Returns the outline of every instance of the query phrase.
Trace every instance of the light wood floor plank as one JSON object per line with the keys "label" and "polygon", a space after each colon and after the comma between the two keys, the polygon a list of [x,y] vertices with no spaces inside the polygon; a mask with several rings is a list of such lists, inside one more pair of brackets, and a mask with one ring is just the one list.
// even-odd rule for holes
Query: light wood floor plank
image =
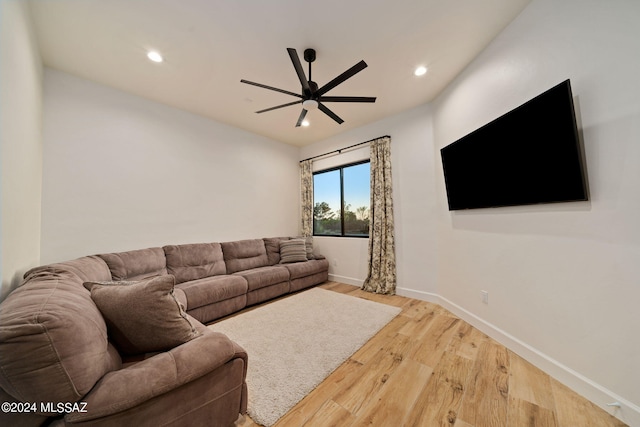
{"label": "light wood floor plank", "polygon": [[447,426],[453,426],[456,421],[465,390],[465,385],[471,372],[473,365],[472,361],[449,352],[447,352],[440,360],[431,378],[416,401],[412,411],[405,417],[404,426],[422,426],[426,427]]}
{"label": "light wood floor plank", "polygon": [[364,370],[357,383],[350,387],[338,391],[334,399],[339,404],[353,413],[357,415],[363,406],[373,398],[385,384],[400,364],[407,356],[406,354],[411,347],[411,341],[409,337],[398,335],[388,343],[378,355],[369,361],[365,366],[369,368]]}
{"label": "light wood floor plank", "polygon": [[489,340],[489,337],[464,321],[458,328],[457,332],[453,337],[446,351],[454,352],[458,355],[473,360],[477,359],[477,354],[481,345],[485,342]]}
{"label": "light wood floor plank", "polygon": [[[384,388],[366,404],[351,427],[378,426],[395,426],[402,425],[404,416],[410,413],[418,397],[432,374],[431,368],[409,359],[404,359],[399,366],[386,382]],[[408,383],[407,378],[413,378]]]}
{"label": "light wood floor plank", "polygon": [[517,426],[536,427],[557,427],[558,425],[554,410],[546,409],[527,401],[518,398],[510,397],[509,400],[508,421],[509,425]]}
{"label": "light wood floor plank", "polygon": [[481,344],[466,390],[460,417],[464,421],[477,427],[498,427],[507,425],[509,366],[509,354],[506,348],[491,340],[490,340]]}
{"label": "light wood floor plank", "polygon": [[[321,288],[402,308],[402,312],[281,419],[273,427],[325,426],[354,427],[366,426],[485,427],[625,427],[625,424],[550,377],[517,355],[438,305],[405,297],[369,294],[356,287],[336,282],[326,282]],[[238,427],[259,427],[248,416]]]}
{"label": "light wood floor plank", "polygon": [[422,331],[415,332],[412,337],[415,341],[415,345],[410,354],[409,357],[416,361],[431,367],[435,367],[439,361],[452,338],[456,334],[457,330],[461,323],[460,319],[445,316],[437,315],[429,325],[429,326]]}
{"label": "light wood floor plank", "polygon": [[316,427],[339,426],[350,426],[355,420],[355,416],[350,412],[332,400],[328,400],[310,419],[303,424],[306,427]]}
{"label": "light wood floor plank", "polygon": [[510,362],[509,395],[515,398],[523,400],[545,409],[555,411],[555,402],[552,393],[548,393],[551,388],[550,377],[546,374],[513,352],[509,352]]}
{"label": "light wood floor plank", "polygon": [[591,402],[583,398],[579,395],[551,377],[551,389],[556,403],[556,407],[558,422],[559,426],[570,426],[593,427],[607,426],[622,427],[627,425],[605,412]]}
{"label": "light wood floor plank", "polygon": [[[385,352],[390,343],[397,339],[398,331],[404,328],[404,327],[410,320],[407,316],[398,315],[388,324],[374,337],[376,339],[371,339],[351,356],[351,359],[356,360],[362,363],[366,363],[381,352]],[[408,337],[408,336],[403,334],[403,336]]]}

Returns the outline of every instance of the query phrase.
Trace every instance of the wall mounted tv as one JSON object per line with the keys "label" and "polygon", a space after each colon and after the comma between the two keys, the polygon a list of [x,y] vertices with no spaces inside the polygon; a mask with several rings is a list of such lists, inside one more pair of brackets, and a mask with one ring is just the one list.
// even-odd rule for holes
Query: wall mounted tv
{"label": "wall mounted tv", "polygon": [[441,151],[449,210],[456,210],[575,201],[584,201],[588,199],[586,183],[576,122],[570,81],[566,80],[511,111],[445,147]]}

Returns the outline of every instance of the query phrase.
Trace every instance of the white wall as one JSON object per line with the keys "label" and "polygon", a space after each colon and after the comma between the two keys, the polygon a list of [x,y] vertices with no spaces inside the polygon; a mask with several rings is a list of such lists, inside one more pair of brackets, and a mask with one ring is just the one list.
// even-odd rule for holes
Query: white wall
{"label": "white wall", "polygon": [[[345,133],[324,141],[301,148],[300,158],[304,159],[386,135],[391,135],[391,147],[396,246],[398,293],[403,294],[406,289],[418,290],[424,293],[434,293],[436,289],[437,249],[436,238],[436,197],[434,179],[434,156],[430,105],[425,105]],[[314,246],[318,253],[324,254],[330,261],[330,274],[332,279],[360,286],[367,275],[368,240],[360,238],[314,237]],[[314,168],[321,169],[358,160],[349,154],[342,154],[314,162]]]}
{"label": "white wall", "polygon": [[[446,90],[434,105],[435,150],[444,146],[567,78],[571,80],[585,147],[591,202],[512,208],[489,209],[454,213],[447,212],[441,163],[437,162],[439,270],[437,291],[443,299],[479,318],[486,328],[499,333],[538,364],[601,406],[619,396],[624,408],[617,415],[632,425],[640,425],[640,311],[637,306],[640,299],[640,94],[640,29],[640,1],[534,0]],[[489,305],[481,304],[480,290],[489,291]]]}
{"label": "white wall", "polygon": [[[502,342],[589,399],[631,425],[640,425],[640,310],[636,309],[640,296],[640,133],[640,42],[640,3],[636,1],[534,0],[433,103],[302,149],[301,159],[386,134],[391,134],[398,255],[398,294],[437,301]],[[590,202],[448,212],[439,149],[567,78],[571,79],[586,156],[591,198]],[[352,242],[337,238],[315,238],[315,242],[329,259],[338,258],[338,266],[331,266],[332,274],[364,280],[366,244],[363,240],[354,248]],[[620,411],[605,406],[616,399],[623,404]],[[489,291],[489,305],[482,304],[480,290]]]}
{"label": "white wall", "polygon": [[120,251],[172,244],[233,240],[297,234],[299,221],[299,189],[298,148],[274,141],[216,122],[81,79],[55,70],[45,69],[44,88],[44,154],[42,212],[42,264],[95,253]]}
{"label": "white wall", "polygon": [[0,265],[2,284],[0,291],[0,301],[12,289],[18,285],[25,271],[39,264],[40,240],[42,146],[41,142],[42,78],[42,68],[29,11],[25,2],[13,0],[2,0],[0,4],[0,177],[1,188],[0,199],[1,204]]}

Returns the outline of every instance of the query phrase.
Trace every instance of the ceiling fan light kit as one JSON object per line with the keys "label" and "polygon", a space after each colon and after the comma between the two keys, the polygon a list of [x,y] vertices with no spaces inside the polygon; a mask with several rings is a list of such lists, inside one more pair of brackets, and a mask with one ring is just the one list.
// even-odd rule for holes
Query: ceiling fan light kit
{"label": "ceiling fan light kit", "polygon": [[303,108],[309,110],[313,110],[318,108],[318,101],[311,99],[310,99],[302,102]]}
{"label": "ceiling fan light kit", "polygon": [[365,62],[361,61],[321,87],[318,87],[317,83],[312,80],[311,69],[311,64],[316,60],[316,50],[307,48],[304,52],[304,60],[309,63],[308,70],[308,79],[305,74],[303,68],[296,50],[292,48],[288,48],[287,50],[293,65],[301,84],[301,94],[241,79],[242,83],[248,84],[283,93],[300,98],[299,100],[257,111],[258,114],[293,105],[302,104],[302,110],[295,127],[301,126],[308,111],[317,108],[340,125],[345,121],[323,104],[327,102],[347,102],[370,103],[374,103],[377,97],[339,96],[325,96],[323,95],[367,67]]}

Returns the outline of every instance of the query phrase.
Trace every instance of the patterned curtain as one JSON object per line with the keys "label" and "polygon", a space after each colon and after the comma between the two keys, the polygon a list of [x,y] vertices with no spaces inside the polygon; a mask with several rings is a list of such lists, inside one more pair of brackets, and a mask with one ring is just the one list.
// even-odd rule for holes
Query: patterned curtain
{"label": "patterned curtain", "polygon": [[390,137],[382,137],[370,143],[371,195],[370,230],[368,254],[369,258],[369,273],[361,289],[370,292],[394,295],[396,288],[396,271],[392,191]]}
{"label": "patterned curtain", "polygon": [[301,185],[301,235],[304,237],[312,236],[313,232],[313,181],[312,168],[313,164],[312,160],[307,160],[300,163]]}

